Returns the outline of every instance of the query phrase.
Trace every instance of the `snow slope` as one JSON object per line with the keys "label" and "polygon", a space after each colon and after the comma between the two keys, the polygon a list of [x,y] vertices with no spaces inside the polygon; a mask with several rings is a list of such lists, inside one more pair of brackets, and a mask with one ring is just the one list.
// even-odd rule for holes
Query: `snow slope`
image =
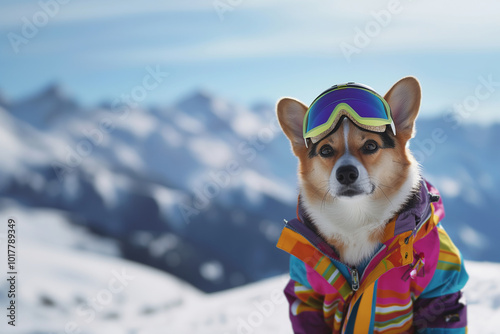
{"label": "snow slope", "polygon": [[[57,334],[62,333],[103,334],[162,334],[166,333],[185,334],[247,334],[251,333],[274,334],[292,334],[289,322],[287,304],[282,292],[288,276],[282,275],[245,286],[211,294],[205,294],[170,275],[152,268],[114,257],[116,248],[111,240],[98,237],[82,229],[76,229],[68,219],[61,219],[61,215],[53,210],[41,209],[28,209],[11,205],[0,210],[0,217],[14,217],[19,228],[18,233],[18,321],[15,330],[6,325],[6,321],[0,322],[0,334]],[[473,262],[469,261],[465,264],[471,278],[465,290],[469,306],[469,333],[498,333],[500,318],[500,264]],[[0,296],[1,309],[9,301],[3,292]],[[5,230],[1,230],[0,247],[5,245]],[[0,291],[7,291],[6,281],[1,280]]]}
{"label": "snow slope", "polygon": [[[201,293],[178,279],[146,266],[119,259],[119,248],[113,240],[97,236],[71,222],[68,216],[62,215],[57,210],[24,208],[11,203],[2,202],[0,213],[2,219],[12,218],[16,221],[17,281],[17,321],[15,330],[4,321],[0,321],[0,333],[52,334],[67,333],[136,333],[150,325],[157,329],[156,322],[164,326],[167,315],[174,309]],[[2,225],[0,232],[0,246],[4,249],[6,242],[6,230]],[[0,293],[0,302],[2,310],[10,301],[6,293]],[[9,291],[7,281],[3,279],[0,282],[0,291]]]}

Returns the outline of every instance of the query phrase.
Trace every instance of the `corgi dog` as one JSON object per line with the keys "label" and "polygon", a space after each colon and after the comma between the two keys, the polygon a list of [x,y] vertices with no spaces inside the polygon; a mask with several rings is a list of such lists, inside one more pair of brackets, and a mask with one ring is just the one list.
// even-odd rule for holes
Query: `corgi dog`
{"label": "corgi dog", "polygon": [[[290,281],[285,290],[290,306],[290,315],[295,333],[424,333],[428,329],[440,329],[439,333],[449,333],[442,328],[461,329],[452,333],[466,333],[466,307],[462,300],[462,289],[468,278],[460,253],[453,244],[439,222],[445,214],[438,191],[421,176],[418,164],[409,148],[409,141],[415,134],[415,123],[419,110],[421,98],[420,83],[413,77],[406,77],[397,82],[383,97],[367,86],[351,83],[333,86],[318,96],[309,107],[292,98],[282,98],[277,105],[277,116],[283,131],[291,143],[293,153],[298,159],[299,200],[296,219],[286,222],[277,246],[292,255],[290,262]],[[434,299],[439,299],[440,310],[432,309]]]}
{"label": "corgi dog", "polygon": [[414,125],[419,109],[421,97],[420,85],[415,78],[409,77],[401,80],[386,94],[385,99],[391,107],[397,133],[397,137],[389,132],[372,132],[358,126],[347,117],[342,118],[335,129],[319,141],[307,147],[304,143],[303,132],[303,119],[308,108],[300,102],[290,98],[285,98],[279,101],[277,108],[279,122],[284,132],[291,142],[293,151],[299,160],[299,180],[300,196],[304,209],[321,236],[338,251],[341,261],[354,266],[359,264],[374,252],[375,248],[379,245],[385,225],[404,205],[418,188],[420,183],[419,166],[407,146],[408,141],[414,134]]}

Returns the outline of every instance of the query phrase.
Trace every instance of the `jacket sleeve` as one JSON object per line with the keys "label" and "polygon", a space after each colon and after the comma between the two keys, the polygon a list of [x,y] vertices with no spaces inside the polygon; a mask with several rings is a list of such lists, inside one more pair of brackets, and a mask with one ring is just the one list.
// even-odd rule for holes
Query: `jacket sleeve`
{"label": "jacket sleeve", "polygon": [[413,323],[417,333],[440,334],[459,334],[467,332],[467,310],[462,290],[468,279],[468,275],[465,269],[461,254],[442,227],[438,225],[438,230],[440,242],[439,257],[435,272],[431,281],[414,304],[414,316]]}
{"label": "jacket sleeve", "polygon": [[289,303],[289,312],[294,334],[304,334],[315,333],[322,334],[331,333],[332,330],[324,320],[323,309],[323,304],[324,296],[314,291],[308,282],[304,263],[295,257],[291,255],[290,266],[290,274],[291,278],[285,289],[285,295]]}

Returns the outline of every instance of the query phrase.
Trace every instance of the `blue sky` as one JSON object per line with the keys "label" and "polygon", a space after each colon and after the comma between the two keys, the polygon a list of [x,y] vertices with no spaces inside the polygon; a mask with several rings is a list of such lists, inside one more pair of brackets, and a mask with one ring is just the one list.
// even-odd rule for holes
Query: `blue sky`
{"label": "blue sky", "polygon": [[[384,94],[400,77],[413,74],[421,81],[423,92],[422,112],[429,114],[441,111],[474,95],[481,76],[500,83],[500,38],[499,2],[491,0],[471,2],[444,0],[437,2],[426,0],[354,1],[283,1],[246,0],[136,1],[58,0],[42,0],[48,10],[37,1],[3,0],[0,8],[0,92],[14,99],[31,94],[52,81],[63,84],[67,92],[86,104],[93,104],[120,96],[142,81],[147,66],[159,66],[170,74],[163,84],[148,95],[145,104],[168,104],[195,89],[201,88],[245,105],[257,101],[275,102],[280,96],[293,96],[308,104],[319,93],[332,84],[350,81],[363,82]],[[500,86],[481,102],[477,112],[486,118],[497,117],[500,106]],[[38,19],[38,31],[19,45],[17,54],[10,41],[14,35],[24,37],[22,30],[26,20],[35,24]],[[348,59],[341,49],[347,45],[358,49]],[[360,31],[368,36],[365,45],[359,43]],[[224,6],[225,12],[217,11],[215,5]]]}

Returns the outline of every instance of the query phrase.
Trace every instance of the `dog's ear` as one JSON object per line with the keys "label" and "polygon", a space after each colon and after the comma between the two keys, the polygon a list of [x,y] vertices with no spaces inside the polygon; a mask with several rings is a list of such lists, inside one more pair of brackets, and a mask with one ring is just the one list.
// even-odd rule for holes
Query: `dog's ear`
{"label": "dog's ear", "polygon": [[298,156],[303,150],[306,150],[305,143],[303,137],[303,122],[305,114],[308,108],[301,102],[291,98],[282,98],[277,105],[277,116],[282,129],[285,134],[291,142],[294,154]]}
{"label": "dog's ear", "polygon": [[396,128],[397,137],[401,136],[406,141],[414,136],[415,120],[418,114],[421,98],[421,90],[420,85],[417,79],[413,77],[405,77],[397,82],[386,94],[384,98],[388,103],[391,109]]}

